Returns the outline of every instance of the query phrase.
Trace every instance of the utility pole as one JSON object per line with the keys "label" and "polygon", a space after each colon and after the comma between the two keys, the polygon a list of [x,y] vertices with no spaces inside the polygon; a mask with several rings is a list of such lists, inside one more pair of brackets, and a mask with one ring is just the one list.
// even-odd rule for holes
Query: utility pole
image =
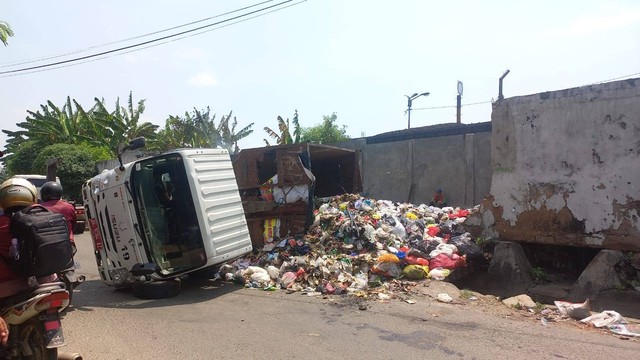
{"label": "utility pole", "polygon": [[407,129],[410,129],[410,118],[412,103],[412,101],[421,96],[427,96],[431,93],[428,92],[427,92],[419,94],[417,92],[410,96],[408,95],[404,95],[407,97],[408,101],[408,107],[407,111],[408,117],[408,125]]}
{"label": "utility pole", "polygon": [[457,124],[461,124],[461,98],[463,91],[463,84],[460,80],[457,83],[457,101],[456,110],[457,108],[456,114]]}
{"label": "utility pole", "polygon": [[508,68],[504,73],[499,79],[499,91],[498,100],[500,100],[504,99],[503,92],[503,79],[509,74],[510,70]]}

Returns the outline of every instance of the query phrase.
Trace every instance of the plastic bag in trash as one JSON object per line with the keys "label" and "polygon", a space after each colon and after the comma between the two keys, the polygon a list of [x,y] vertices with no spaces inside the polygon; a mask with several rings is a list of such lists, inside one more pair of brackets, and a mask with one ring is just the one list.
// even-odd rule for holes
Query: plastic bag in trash
{"label": "plastic bag in trash", "polygon": [[614,325],[619,324],[627,324],[627,321],[618,313],[614,311],[603,311],[603,312],[595,314],[581,320],[581,322],[590,323],[599,328],[601,327]]}
{"label": "plastic bag in trash", "polygon": [[271,278],[267,272],[266,271],[264,272],[256,272],[251,275],[250,280],[254,283],[255,283],[260,287],[265,287],[271,284]]}
{"label": "plastic bag in trash", "polygon": [[295,281],[297,277],[296,273],[292,272],[286,272],[282,276],[280,284],[283,289],[289,288]]}
{"label": "plastic bag in trash", "polygon": [[426,278],[426,277],[428,273],[428,267],[424,267],[419,265],[407,265],[403,270],[403,272],[404,278],[412,280],[418,280]]}
{"label": "plastic bag in trash", "polygon": [[271,279],[276,280],[280,275],[280,270],[274,266],[270,265],[271,266],[268,266],[266,270],[269,275]]}
{"label": "plastic bag in trash", "polygon": [[450,274],[450,270],[442,268],[434,268],[429,271],[428,277],[435,280],[443,280]]}
{"label": "plastic bag in trash", "polygon": [[430,252],[429,255],[430,258],[434,258],[440,254],[444,254],[448,257],[451,258],[453,254],[457,252],[457,248],[455,245],[444,243],[437,245],[436,249]]}
{"label": "plastic bag in trash", "polygon": [[448,242],[448,244],[455,245],[460,253],[467,256],[468,259],[483,259],[483,255],[481,247],[471,240],[469,232],[458,236],[451,237]]}
{"label": "plastic bag in trash", "polygon": [[397,263],[401,261],[400,260],[395,254],[391,253],[387,253],[383,254],[378,257],[378,261],[382,263],[387,262],[393,263]]}
{"label": "plastic bag in trash", "polygon": [[398,278],[402,275],[402,271],[400,267],[397,263],[384,262],[376,265],[372,268],[372,272],[389,277]]}
{"label": "plastic bag in trash", "polygon": [[591,315],[590,308],[590,303],[588,298],[584,303],[573,303],[561,301],[554,301],[554,303],[561,315],[568,316],[574,319],[581,320],[586,318]]}

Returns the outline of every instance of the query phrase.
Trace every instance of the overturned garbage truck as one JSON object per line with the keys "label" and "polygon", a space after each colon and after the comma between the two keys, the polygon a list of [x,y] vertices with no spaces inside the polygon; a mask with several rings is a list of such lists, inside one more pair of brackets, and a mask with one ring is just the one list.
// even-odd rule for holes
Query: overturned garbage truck
{"label": "overturned garbage truck", "polygon": [[[168,297],[180,293],[180,276],[197,271],[207,271],[226,261],[239,257],[251,251],[252,246],[229,154],[225,149],[178,149],[131,162],[103,172],[85,183],[82,192],[94,246],[96,261],[101,278],[108,285],[116,287],[133,287],[134,295],[144,298]],[[144,139],[134,139],[126,149],[140,148],[144,143]]]}

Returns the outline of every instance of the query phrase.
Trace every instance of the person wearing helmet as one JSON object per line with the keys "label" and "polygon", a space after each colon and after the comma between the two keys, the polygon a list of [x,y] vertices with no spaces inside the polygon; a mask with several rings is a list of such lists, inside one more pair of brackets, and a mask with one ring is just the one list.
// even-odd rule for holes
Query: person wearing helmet
{"label": "person wearing helmet", "polygon": [[[8,258],[10,254],[11,241],[13,236],[10,230],[11,216],[16,212],[36,203],[37,201],[37,189],[32,183],[25,179],[15,178],[4,181],[0,186],[0,207],[4,212],[0,217],[0,303],[3,298],[14,295],[22,291],[28,290],[30,286],[27,278],[21,276],[14,273],[4,259]],[[57,280],[54,274],[49,276],[43,277],[37,279],[39,283],[51,282]]]}
{"label": "person wearing helmet", "polygon": [[68,223],[70,240],[75,254],[75,248],[76,250],[74,239],[73,230],[76,226],[77,218],[74,206],[62,199],[63,189],[60,183],[53,181],[48,181],[40,188],[40,196],[42,200],[41,205],[48,209],[50,211],[62,214]]}

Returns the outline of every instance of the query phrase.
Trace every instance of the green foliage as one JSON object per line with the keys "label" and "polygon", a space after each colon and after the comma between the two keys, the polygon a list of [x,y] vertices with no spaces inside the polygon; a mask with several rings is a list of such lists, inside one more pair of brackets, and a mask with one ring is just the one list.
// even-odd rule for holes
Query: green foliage
{"label": "green foliage", "polygon": [[[86,112],[75,101],[72,101],[68,96],[65,105],[61,108],[58,107],[49,100],[46,105],[41,105],[39,110],[35,112],[27,110],[28,115],[25,121],[16,124],[21,130],[16,131],[2,130],[8,136],[6,148],[8,153],[14,153],[20,150],[26,142],[35,142],[39,148],[43,148],[49,145],[60,143],[79,144],[85,142],[91,142],[91,138],[86,137],[86,132],[84,128],[90,121]],[[74,111],[73,104],[75,104],[76,108]]]}
{"label": "green foliage", "polygon": [[229,121],[231,118],[232,113],[230,112],[227,116],[222,118],[218,128],[219,133],[221,142],[219,145],[224,148],[228,149],[229,153],[232,154],[238,153],[241,150],[238,146],[238,141],[250,135],[254,131],[250,128],[254,125],[254,122],[236,132],[237,120],[235,116],[229,128]]}
{"label": "green foliage", "polygon": [[0,184],[9,178],[10,178],[10,176],[7,168],[5,167],[3,167],[0,171]]}
{"label": "green foliage", "polygon": [[229,149],[231,154],[239,151],[238,142],[252,133],[253,123],[239,130],[236,129],[238,122],[231,112],[216,125],[214,115],[210,115],[210,109],[185,113],[184,117],[170,116],[162,129],[148,122],[141,122],[140,118],[145,109],[144,100],[134,102],[131,91],[126,106],[121,106],[119,97],[112,111],[105,105],[105,101],[95,98],[95,105],[87,111],[76,101],[67,96],[64,106],[60,107],[48,101],[36,111],[27,110],[28,115],[24,121],[17,123],[18,131],[2,130],[7,136],[5,156],[0,160],[5,166],[3,170],[7,177],[16,174],[45,174],[45,162],[52,157],[62,157],[65,161],[58,167],[58,175],[62,180],[67,196],[76,200],[80,194],[80,185],[93,174],[96,161],[116,158],[119,147],[134,138],[144,136],[147,140],[147,149],[151,151],[161,151],[185,147],[221,147]]}
{"label": "green foliage", "polygon": [[532,274],[536,282],[543,282],[548,280],[548,275],[544,269],[540,267],[533,267],[532,270]]}
{"label": "green foliage", "polygon": [[346,124],[340,127],[336,124],[337,116],[334,112],[332,115],[327,115],[323,116],[323,122],[315,126],[308,128],[304,128],[302,131],[302,142],[311,142],[321,144],[326,144],[344,141],[350,139],[346,134]]}
{"label": "green foliage", "polygon": [[8,38],[14,35],[14,33],[8,23],[4,21],[0,21],[0,40],[6,47],[8,44]]}
{"label": "green foliage", "polygon": [[[299,123],[298,111],[295,109],[293,118],[290,123],[289,118],[285,122],[281,116],[277,116],[279,134],[275,131],[268,127],[264,127],[265,132],[272,138],[276,140],[276,145],[284,145],[293,144],[301,142],[301,138],[302,130]],[[272,146],[267,139],[264,139],[266,146]],[[291,129],[291,125],[293,125],[293,129]]]}
{"label": "green foliage", "polygon": [[140,117],[145,110],[144,99],[139,101],[134,107],[132,92],[130,92],[128,100],[127,107],[120,106],[120,99],[116,99],[115,110],[110,112],[106,106],[104,100],[95,98],[95,104],[90,113],[91,125],[87,127],[87,133],[92,140],[99,141],[100,145],[105,147],[111,151],[113,157],[117,156],[118,147],[137,137],[144,136],[148,141],[153,142],[158,126],[147,122],[140,123]]}
{"label": "green foliage", "polygon": [[97,154],[104,153],[104,149],[89,149],[88,145],[82,146],[67,144],[57,144],[48,146],[38,153],[34,161],[31,173],[40,174],[46,174],[46,163],[49,159],[58,158],[62,158],[57,170],[57,176],[59,177],[64,188],[64,196],[69,199],[79,201],[81,200],[81,188],[84,183],[96,174],[95,162],[99,159],[92,158],[92,152]]}
{"label": "green foliage", "polygon": [[26,141],[12,154],[6,156],[3,160],[5,162],[5,166],[10,176],[17,174],[30,174],[32,170],[35,158],[35,154],[39,153],[42,148],[40,144],[34,141]]}
{"label": "green foliage", "polygon": [[183,117],[175,116],[171,116],[166,120],[165,127],[159,131],[156,139],[149,142],[148,149],[155,151],[164,151],[177,148],[203,147],[208,148],[227,148],[231,154],[240,151],[237,143],[239,140],[246,137],[254,131],[251,128],[253,123],[236,132],[237,119],[234,117],[230,127],[229,122],[232,115],[231,111],[228,116],[223,116],[218,125],[215,122],[215,114],[211,115],[209,106],[204,110],[199,112],[196,108],[192,113],[186,112]]}

